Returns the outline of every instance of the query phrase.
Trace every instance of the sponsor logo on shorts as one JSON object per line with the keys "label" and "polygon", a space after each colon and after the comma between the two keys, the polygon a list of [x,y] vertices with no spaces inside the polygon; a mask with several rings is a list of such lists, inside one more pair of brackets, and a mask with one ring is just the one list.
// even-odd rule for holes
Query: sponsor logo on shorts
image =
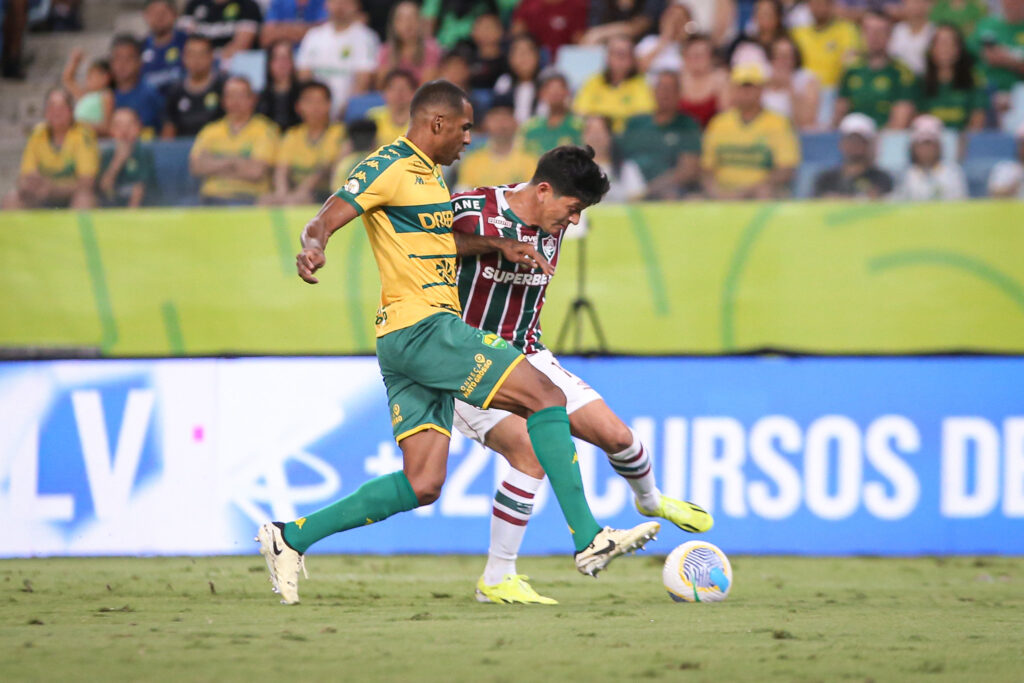
{"label": "sponsor logo on shorts", "polygon": [[392,408],[392,418],[391,422],[393,427],[397,425],[403,421],[403,418],[400,413],[400,405],[396,403]]}
{"label": "sponsor logo on shorts", "polygon": [[493,361],[485,357],[484,354],[475,354],[474,359],[476,364],[473,370],[462,384],[459,391],[467,400],[477,387],[484,376],[492,366]]}

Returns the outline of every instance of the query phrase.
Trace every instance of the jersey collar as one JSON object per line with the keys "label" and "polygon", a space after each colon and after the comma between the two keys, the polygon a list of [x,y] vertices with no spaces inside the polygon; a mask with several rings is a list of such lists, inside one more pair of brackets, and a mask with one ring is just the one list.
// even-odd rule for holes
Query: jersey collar
{"label": "jersey collar", "polygon": [[433,161],[405,136],[399,136],[398,140],[407,146],[428,165],[428,167],[432,170],[437,166]]}
{"label": "jersey collar", "polygon": [[532,228],[537,226],[532,226],[524,221],[514,213],[509,204],[505,195],[509,191],[514,188],[510,184],[503,186],[499,186],[494,189],[499,211],[507,218],[524,227]]}

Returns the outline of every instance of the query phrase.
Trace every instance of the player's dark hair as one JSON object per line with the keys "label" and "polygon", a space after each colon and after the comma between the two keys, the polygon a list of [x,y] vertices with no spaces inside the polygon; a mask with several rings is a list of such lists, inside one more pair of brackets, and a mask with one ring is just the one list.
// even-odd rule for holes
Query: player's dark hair
{"label": "player's dark hair", "polygon": [[456,85],[446,80],[438,79],[422,85],[416,92],[412,100],[410,108],[412,116],[430,107],[441,106],[451,111],[461,111],[464,102],[470,102],[468,94]]}
{"label": "player's dark hair", "polygon": [[608,191],[610,187],[609,180],[594,160],[595,151],[588,145],[584,147],[566,145],[557,147],[545,153],[538,162],[531,183],[547,182],[558,196],[568,196],[578,199],[588,206],[597,204]]}
{"label": "player's dark hair", "polygon": [[325,84],[319,81],[311,80],[300,83],[298,87],[298,96],[301,97],[306,92],[310,90],[315,90],[320,91],[329,102],[331,101],[331,91]]}
{"label": "player's dark hair", "polygon": [[110,48],[111,52],[115,49],[122,46],[130,46],[135,51],[137,55],[141,55],[141,46],[138,40],[130,34],[123,33],[115,35],[112,40]]}
{"label": "player's dark hair", "polygon": [[176,13],[178,12],[178,8],[174,0],[145,0],[143,7],[145,9],[152,5],[157,4],[162,4],[166,5]]}
{"label": "player's dark hair", "polygon": [[406,69],[400,68],[392,68],[386,74],[383,83],[383,88],[385,89],[396,79],[402,79],[406,80],[410,87],[414,90],[418,87],[418,80],[411,72]]}

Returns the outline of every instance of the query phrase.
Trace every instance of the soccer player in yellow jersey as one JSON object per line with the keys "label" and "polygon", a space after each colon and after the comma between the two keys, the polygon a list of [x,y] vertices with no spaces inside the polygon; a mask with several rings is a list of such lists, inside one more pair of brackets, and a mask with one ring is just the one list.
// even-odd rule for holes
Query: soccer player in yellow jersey
{"label": "soccer player in yellow jersey", "polygon": [[[361,215],[377,262],[382,285],[381,304],[376,317],[378,359],[388,395],[394,436],[403,454],[403,470],[368,481],[350,495],[318,511],[289,523],[273,522],[261,526],[257,536],[274,587],[286,605],[298,602],[298,574],[304,570],[304,554],[313,543],[334,533],[369,524],[437,500],[445,478],[455,397],[480,408],[498,407],[526,418],[531,445],[547,474],[570,529],[576,550],[575,563],[579,572],[593,576],[617,556],[641,547],[661,528],[651,521],[628,530],[602,529],[595,520],[585,498],[562,391],[502,338],[467,325],[461,318],[455,274],[455,256],[500,250],[504,257],[550,274],[554,270],[534,249],[515,240],[452,233],[453,209],[440,167],[454,162],[469,143],[474,113],[466,93],[448,81],[433,81],[421,87],[412,100],[409,133],[373,153],[355,168],[344,186],[328,199],[303,231],[297,266],[299,277],[312,284],[319,282],[315,273],[326,264],[324,249],[332,233]],[[549,200],[562,208],[563,224],[576,223],[585,204],[580,198],[550,196]]]}
{"label": "soccer player in yellow jersey", "polygon": [[315,81],[302,84],[295,108],[303,122],[288,129],[279,145],[273,179],[273,193],[260,199],[260,204],[305,204],[324,201],[330,193],[330,177],[333,167],[339,156],[345,132],[343,124],[330,122],[330,91],[324,84]]}
{"label": "soccer player in yellow jersey", "polygon": [[788,119],[777,113],[763,108],[761,100],[765,76],[761,66],[755,62],[735,66],[730,77],[734,86],[734,107],[712,117],[702,140],[703,183],[706,194],[713,199],[770,199],[786,196],[800,160],[799,142]]}

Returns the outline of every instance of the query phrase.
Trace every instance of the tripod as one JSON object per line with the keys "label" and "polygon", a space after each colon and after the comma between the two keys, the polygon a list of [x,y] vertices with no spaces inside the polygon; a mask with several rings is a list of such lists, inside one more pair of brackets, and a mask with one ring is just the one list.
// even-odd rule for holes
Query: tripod
{"label": "tripod", "polygon": [[586,295],[586,251],[587,235],[582,235],[578,240],[577,258],[578,262],[577,287],[576,295],[558,336],[556,343],[560,353],[566,350],[564,343],[571,331],[574,331],[574,344],[573,353],[578,354],[587,353],[582,349],[584,327],[588,319],[597,340],[597,348],[589,352],[604,353],[608,352],[607,342],[594,305]]}

